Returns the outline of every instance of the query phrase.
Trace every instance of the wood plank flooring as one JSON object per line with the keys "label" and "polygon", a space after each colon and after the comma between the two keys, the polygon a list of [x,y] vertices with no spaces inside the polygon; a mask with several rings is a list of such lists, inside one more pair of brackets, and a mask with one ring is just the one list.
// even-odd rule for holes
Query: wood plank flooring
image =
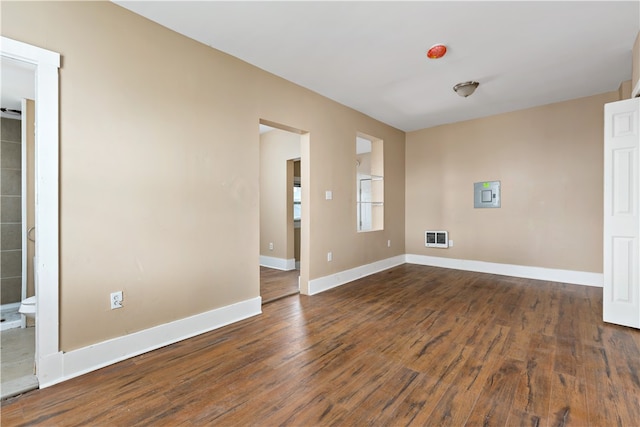
{"label": "wood plank flooring", "polygon": [[284,271],[260,266],[260,295],[262,298],[262,304],[266,304],[272,302],[281,298],[297,294],[299,293],[299,282],[298,278],[300,273],[299,270]]}
{"label": "wood plank flooring", "polygon": [[262,315],[165,347],[48,388],[2,402],[2,425],[91,426],[181,426],[204,425],[237,426],[407,425],[496,426],[640,426],[640,331],[601,322],[602,289],[405,264],[312,297],[298,296],[279,300],[264,306]]}

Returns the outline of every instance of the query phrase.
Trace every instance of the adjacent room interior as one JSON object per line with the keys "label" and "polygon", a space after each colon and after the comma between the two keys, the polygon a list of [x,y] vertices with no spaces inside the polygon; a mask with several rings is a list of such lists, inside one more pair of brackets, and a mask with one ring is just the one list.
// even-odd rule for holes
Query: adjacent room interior
{"label": "adjacent room interior", "polygon": [[300,257],[302,218],[301,144],[301,131],[289,131],[260,123],[260,132],[260,295],[264,304],[299,293],[299,282],[301,261]]}

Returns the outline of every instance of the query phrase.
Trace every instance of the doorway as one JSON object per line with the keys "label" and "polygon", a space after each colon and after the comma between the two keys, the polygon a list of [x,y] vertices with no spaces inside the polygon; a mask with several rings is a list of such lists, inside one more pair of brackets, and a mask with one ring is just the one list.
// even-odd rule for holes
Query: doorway
{"label": "doorway", "polygon": [[[58,95],[58,71],[60,64],[60,54],[7,38],[2,36],[0,46],[0,57],[2,61],[13,61],[25,68],[33,70],[33,75],[27,79],[35,94],[35,164],[34,168],[36,200],[35,215],[35,228],[30,237],[40,242],[35,249],[34,284],[36,297],[35,306],[35,365],[35,371],[40,388],[59,382],[63,375],[63,354],[59,349],[59,227],[58,184],[59,180],[58,165],[59,154]],[[8,91],[16,83],[16,79],[9,79],[3,74],[1,94],[5,95],[5,84]],[[3,383],[2,393],[4,398],[6,390]]]}
{"label": "doorway", "polygon": [[2,88],[0,122],[2,128],[0,153],[1,161],[0,190],[2,201],[0,220],[1,224],[1,251],[2,265],[0,283],[2,294],[2,330],[1,345],[2,358],[0,367],[3,398],[36,388],[38,383],[35,373],[35,320],[20,313],[21,302],[35,294],[33,260],[36,245],[29,237],[28,232],[34,224],[34,164],[35,76],[35,66],[3,57],[0,61],[2,76]]}
{"label": "doorway", "polygon": [[302,234],[304,222],[302,218],[304,192],[302,174],[302,131],[290,130],[292,128],[260,120],[260,294],[263,304],[300,293],[300,279],[303,263],[301,253]]}

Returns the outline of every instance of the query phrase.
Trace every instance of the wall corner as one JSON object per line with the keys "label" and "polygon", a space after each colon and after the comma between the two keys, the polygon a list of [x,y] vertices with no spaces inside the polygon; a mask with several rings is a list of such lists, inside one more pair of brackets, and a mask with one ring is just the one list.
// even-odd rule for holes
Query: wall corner
{"label": "wall corner", "polygon": [[640,31],[639,31],[634,43],[632,51],[632,80],[631,84],[633,89],[630,97],[636,97],[640,96]]}
{"label": "wall corner", "polygon": [[632,98],[632,80],[622,81],[618,89],[618,94],[619,100],[623,100]]}

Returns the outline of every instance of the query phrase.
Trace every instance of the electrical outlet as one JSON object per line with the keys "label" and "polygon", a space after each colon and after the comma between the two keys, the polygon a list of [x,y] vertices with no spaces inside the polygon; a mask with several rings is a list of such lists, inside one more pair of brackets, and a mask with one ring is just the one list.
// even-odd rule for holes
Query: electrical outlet
{"label": "electrical outlet", "polygon": [[110,298],[111,310],[121,308],[123,307],[123,293],[122,291],[119,291],[111,293]]}
{"label": "electrical outlet", "polygon": [[269,245],[269,250],[273,250],[274,249],[274,245],[273,242],[270,242]]}
{"label": "electrical outlet", "polygon": [[391,240],[388,240],[387,243],[387,247],[391,247]]}
{"label": "electrical outlet", "polygon": [[452,239],[450,240],[449,241],[448,247],[449,245],[449,247],[453,247],[454,245],[454,243]]}
{"label": "electrical outlet", "polygon": [[327,261],[330,262],[332,261],[332,252],[328,252],[327,255]]}

